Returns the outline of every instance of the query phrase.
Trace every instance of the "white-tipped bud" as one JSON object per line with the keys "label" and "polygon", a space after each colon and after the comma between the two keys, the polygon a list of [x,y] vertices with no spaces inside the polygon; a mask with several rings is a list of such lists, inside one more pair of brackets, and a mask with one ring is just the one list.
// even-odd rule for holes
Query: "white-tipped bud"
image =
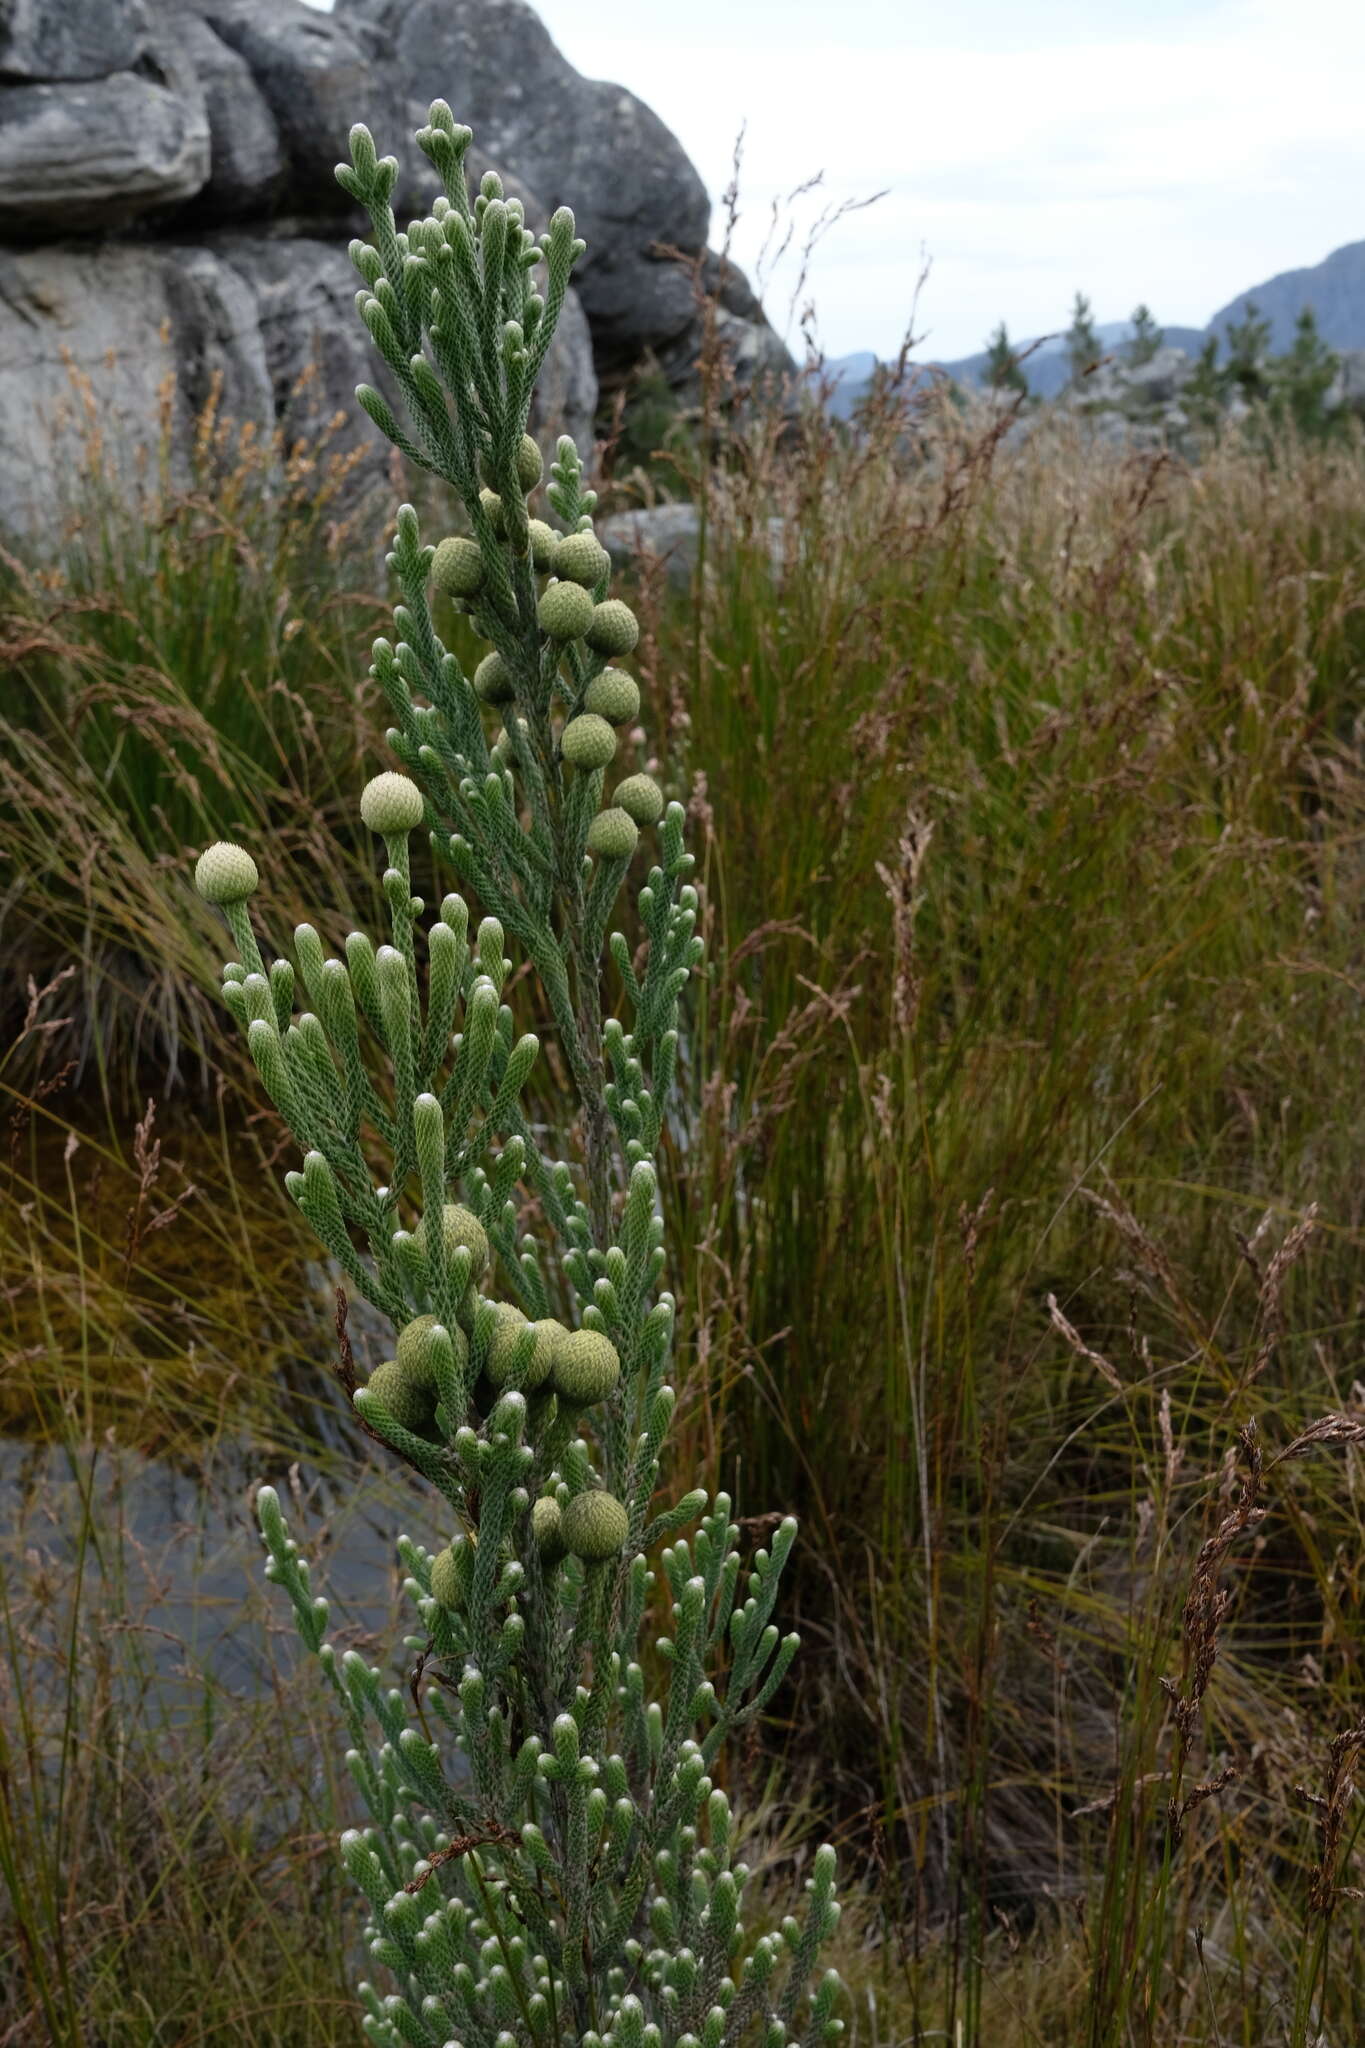
{"label": "white-tipped bud", "polygon": [[195,885],[201,897],[212,904],[223,905],[246,900],[257,890],[259,879],[257,867],[251,855],[243,848],[231,842],[216,842],[199,856],[195,870]]}
{"label": "white-tipped bud", "polygon": [[362,819],[369,829],[386,837],[394,837],[406,834],[421,824],[424,813],[424,803],[421,791],[411,779],[397,772],[387,771],[371,779],[363,789],[360,805]]}

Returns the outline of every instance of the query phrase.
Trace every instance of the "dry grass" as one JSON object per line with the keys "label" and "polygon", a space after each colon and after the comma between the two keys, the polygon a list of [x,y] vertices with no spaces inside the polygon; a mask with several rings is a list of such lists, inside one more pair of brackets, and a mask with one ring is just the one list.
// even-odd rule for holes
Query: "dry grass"
{"label": "dry grass", "polygon": [[[1227,441],[1194,473],[1043,430],[1016,446],[929,396],[847,440],[816,418],[736,435],[708,492],[708,559],[695,604],[646,579],[641,662],[662,774],[690,794],[713,963],[691,1010],[667,1216],[685,1322],[685,1455],[734,1486],[744,1513],[802,1512],[801,1675],[771,1736],[782,1770],[744,1761],[772,1863],[796,1859],[791,1785],[832,1818],[861,1886],[843,1943],[861,2040],[1091,2048],[1354,2040],[1362,2030],[1358,1768],[1362,1511],[1358,1060],[1365,798],[1358,679],[1365,662],[1365,461],[1360,450]],[[8,1401],[83,1459],[97,1438],[202,1446],[244,1421],[283,1459],[322,1434],[331,1396],[306,1397],[329,1334],[305,1285],[274,1132],[235,1072],[176,1114],[155,1176],[131,1152],[135,1118],[189,1044],[213,1067],[223,1046],[201,997],[214,943],[182,880],[186,848],[236,822],[270,853],[265,898],[276,931],[319,902],[364,910],[349,825],[356,774],[381,751],[364,682],[365,576],[288,549],[212,551],[215,618],[258,620],[219,671],[248,678],[252,743],[196,726],[194,785],[152,745],[132,804],[108,718],[208,715],[188,654],[147,659],[188,606],[203,508],[171,518],[124,589],[132,651],[106,643],[107,609],[21,590],[5,629],[49,636],[18,659],[68,693],[64,716],[11,721],[1,802],[26,880],[18,939],[39,971],[74,962],[5,1071],[18,1119],[7,1241]],[[321,1863],[289,1864],[273,1919],[228,1902],[248,1929],[210,2028],[102,2033],[147,1986],[150,1946],[101,1947],[56,1881],[42,1826],[6,1824],[31,2015],[36,1955],[67,1954],[54,2039],[232,2040],[259,1986],[255,2040],[344,2039],[341,1944],[307,1945],[336,1898]],[[320,1835],[335,1821],[309,1772],[335,1749],[285,1692],[296,1735],[238,1698],[206,1716],[257,1770],[306,1785]],[[112,1909],[207,1981],[230,1922],[185,1881]],[[191,1811],[149,1800],[142,1856],[184,1872]],[[148,1758],[160,1736],[148,1699],[90,1720]],[[16,1697],[54,1641],[30,1620],[7,1651]],[[91,1797],[65,1853],[104,1869],[103,1807]],[[104,1060],[106,1120],[76,1072],[42,1095],[84,1047]],[[225,1770],[210,1832],[217,1864],[239,1776]],[[11,1756],[7,1781],[42,1815],[32,1762]],[[204,1766],[197,1720],[183,1780]]]}

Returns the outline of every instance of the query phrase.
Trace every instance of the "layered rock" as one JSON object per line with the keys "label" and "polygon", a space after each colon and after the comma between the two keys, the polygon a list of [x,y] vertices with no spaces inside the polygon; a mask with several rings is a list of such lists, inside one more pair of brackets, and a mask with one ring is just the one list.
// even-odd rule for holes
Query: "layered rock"
{"label": "layered rock", "polygon": [[[565,59],[526,0],[336,0],[337,17],[354,34],[366,38],[376,64],[391,61],[406,94],[409,126],[435,96],[444,97],[497,162],[513,166],[550,208],[570,204],[588,249],[575,280],[590,325],[598,377],[607,389],[620,383],[646,357],[656,360],[673,386],[684,389],[692,379],[702,331],[699,299],[716,280],[719,258],[707,250],[711,206],[702,180],[675,136],[643,101],[619,85],[586,79]],[[792,371],[792,360],[739,271],[730,265],[724,314],[727,347],[742,374]]]}
{"label": "layered rock", "polygon": [[[220,415],[267,437],[281,428],[288,442],[326,437],[330,454],[361,450],[350,489],[384,478],[390,449],[353,401],[357,382],[389,383],[354,309],[356,278],[344,245],[313,236],[274,236],[237,227],[190,240],[124,241],[0,250],[0,534],[50,539],[78,482],[90,434],[98,434],[106,470],[132,490],[137,475],[162,460],[163,419],[171,431],[167,455],[174,481],[190,480],[197,417],[212,396]],[[565,429],[582,438],[590,425],[596,394],[586,320],[571,296],[544,371],[530,425],[547,446]]]}
{"label": "layered rock", "polygon": [[645,360],[656,365],[684,401],[695,386],[703,297],[714,301],[713,331],[739,388],[790,372],[791,360],[741,273],[706,249],[710,202],[680,143],[642,101],[617,86],[584,79],[566,62],[525,0],[343,0],[330,16],[292,0],[0,0],[0,530],[14,537],[41,533],[79,455],[72,438],[88,403],[107,446],[144,460],[161,432],[159,392],[172,375],[171,468],[186,472],[196,408],[221,386],[221,410],[265,431],[304,431],[297,393],[303,379],[316,418],[347,414],[346,435],[367,451],[357,473],[378,475],[389,449],[353,404],[356,381],[382,381],[356,313],[347,239],[364,228],[332,175],[357,117],[406,165],[399,217],[427,203],[431,181],[410,137],[433,97],[445,97],[477,133],[472,174],[496,168],[535,226],[569,202],[590,247],[543,375],[535,424],[546,441],[562,430],[589,441],[600,378],[617,385]]}

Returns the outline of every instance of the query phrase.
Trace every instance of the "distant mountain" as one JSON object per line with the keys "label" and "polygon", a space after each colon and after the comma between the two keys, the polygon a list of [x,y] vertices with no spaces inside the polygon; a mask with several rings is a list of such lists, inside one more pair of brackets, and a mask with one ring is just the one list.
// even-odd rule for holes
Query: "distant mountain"
{"label": "distant mountain", "polygon": [[[1365,350],[1365,240],[1341,247],[1316,265],[1282,273],[1237,295],[1201,329],[1173,325],[1163,328],[1164,343],[1195,357],[1211,334],[1222,340],[1230,324],[1241,318],[1249,301],[1271,325],[1271,353],[1282,353],[1292,345],[1296,320],[1304,307],[1312,305],[1322,337],[1336,350]],[[1032,395],[1052,399],[1066,387],[1069,373],[1064,331],[1034,341],[1015,341]],[[877,365],[876,356],[864,350],[826,363],[823,373],[834,385],[830,408],[836,417],[848,418],[866,390]],[[922,365],[942,371],[960,385],[982,385],[986,380],[989,357],[985,349],[964,358]],[[1098,324],[1096,332],[1106,352],[1119,352],[1132,332],[1131,321]]]}
{"label": "distant mountain", "polygon": [[818,381],[828,384],[830,391],[828,411],[835,418],[848,419],[867,390],[878,364],[878,359],[872,351],[860,351],[838,358],[827,360],[818,374]]}
{"label": "distant mountain", "polygon": [[[1021,358],[1031,394],[1046,398],[1056,397],[1065,387],[1071,374],[1063,331],[1037,340],[1012,343]],[[933,364],[958,383],[966,385],[980,385],[987,381],[989,354],[984,350],[965,358]],[[1105,353],[1118,353],[1134,331],[1130,321],[1099,323],[1095,329]],[[1204,341],[1204,331],[1186,327],[1172,326],[1163,329],[1164,344],[1195,354]]]}
{"label": "distant mountain", "polygon": [[1270,320],[1272,353],[1282,353],[1292,344],[1296,319],[1305,306],[1312,306],[1321,335],[1334,349],[1365,349],[1365,240],[1342,246],[1316,265],[1281,273],[1241,293],[1211,318],[1208,330],[1222,337],[1231,323],[1241,317],[1248,301],[1254,302],[1261,317]]}

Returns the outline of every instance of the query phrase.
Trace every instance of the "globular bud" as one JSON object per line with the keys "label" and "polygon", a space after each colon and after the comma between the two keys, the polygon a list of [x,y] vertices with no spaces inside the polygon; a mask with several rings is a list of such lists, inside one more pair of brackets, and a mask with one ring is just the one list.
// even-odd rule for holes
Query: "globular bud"
{"label": "globular bud", "polygon": [[500,538],[505,537],[505,521],[501,497],[493,491],[485,487],[479,493],[480,502],[493,528],[494,533]]}
{"label": "globular bud", "polygon": [[585,1406],[604,1399],[616,1386],[620,1377],[620,1359],[615,1347],[603,1333],[589,1329],[582,1329],[566,1334],[556,1346],[553,1361],[553,1383],[556,1394],[569,1406]]}
{"label": "globular bud", "polygon": [[[468,1248],[471,1254],[471,1272],[476,1275],[486,1270],[489,1263],[490,1249],[487,1235],[478,1218],[465,1205],[446,1203],[442,1212],[442,1240],[446,1259],[450,1260],[461,1246]],[[426,1220],[425,1215],[418,1223],[414,1236],[419,1247],[425,1252],[426,1236]]]}
{"label": "globular bud", "polygon": [[362,819],[369,829],[386,837],[393,837],[408,833],[421,824],[424,813],[424,801],[420,789],[409,777],[387,770],[367,782],[361,796],[360,805]]}
{"label": "globular bud", "polygon": [[591,531],[577,531],[560,537],[556,545],[553,565],[556,576],[592,589],[610,569],[610,557]]}
{"label": "globular bud", "polygon": [[656,825],[663,815],[664,803],[662,791],[652,777],[645,774],[637,774],[622,781],[613,792],[613,802],[626,811],[638,825]]}
{"label": "globular bud", "polygon": [[[398,1364],[415,1374],[423,1374],[434,1384],[432,1357],[431,1333],[440,1326],[438,1317],[432,1314],[423,1314],[409,1321],[398,1335],[396,1350]],[[445,1333],[455,1353],[457,1364],[462,1363],[467,1353],[467,1341],[462,1331],[457,1327]]]}
{"label": "globular bud", "polygon": [[591,620],[584,632],[588,645],[595,651],[610,657],[619,657],[632,651],[638,641],[639,627],[634,613],[622,600],[609,599],[594,607]]}
{"label": "globular bud", "polygon": [[615,755],[617,744],[616,733],[606,719],[588,711],[571,719],[564,728],[561,737],[561,750],[564,758],[576,767],[586,771],[605,767]]}
{"label": "globular bud", "polygon": [[[539,483],[543,474],[543,458],[539,446],[531,435],[523,434],[519,444],[516,459],[517,475],[522,491],[529,495]],[[494,479],[488,457],[483,462],[483,472],[486,480],[492,483]]]}
{"label": "globular bud", "polygon": [[244,901],[257,890],[259,879],[257,867],[251,855],[243,848],[231,842],[216,842],[199,856],[195,870],[195,885],[199,894],[209,903],[223,905]]}
{"label": "globular bud", "polygon": [[549,584],[539,600],[537,617],[542,630],[554,639],[568,641],[583,637],[593,622],[595,609],[590,594],[575,582],[556,581]]}
{"label": "globular bud", "polygon": [[584,1562],[603,1562],[617,1556],[625,1545],[629,1524],[627,1510],[621,1502],[605,1492],[593,1490],[578,1494],[561,1513],[562,1539],[567,1550]]}
{"label": "globular bud", "polygon": [[500,1318],[492,1336],[485,1365],[486,1375],[493,1386],[500,1389],[510,1383],[514,1363],[523,1334],[528,1329],[535,1333],[530,1362],[521,1383],[523,1391],[530,1391],[544,1384],[550,1375],[557,1346],[568,1334],[563,1325],[551,1317],[529,1324],[518,1315]]}
{"label": "globular bud", "polygon": [[474,672],[473,685],[476,694],[483,703],[498,705],[511,701],[515,693],[515,685],[511,672],[500,654],[493,650],[480,661]]}
{"label": "globular bud", "polygon": [[547,573],[552,569],[558,538],[554,530],[547,522],[537,519],[527,521],[532,558],[535,569],[541,573]]}
{"label": "globular bud", "polygon": [[457,1610],[461,1603],[462,1584],[460,1571],[453,1549],[449,1545],[433,1558],[430,1575],[431,1593],[441,1606],[451,1610]]}
{"label": "globular bud", "polygon": [[623,808],[613,806],[601,812],[594,819],[587,834],[587,847],[590,852],[610,858],[627,859],[633,854],[638,840],[638,826]]}
{"label": "globular bud", "polygon": [[617,726],[629,723],[639,714],[640,692],[635,679],[623,670],[608,666],[588,684],[584,699],[584,710],[601,716]]}
{"label": "globular bud", "polygon": [[436,1396],[429,1369],[424,1361],[413,1361],[411,1355],[406,1362],[396,1358],[382,1362],[370,1375],[367,1387],[380,1400],[391,1417],[404,1428],[416,1434],[428,1431],[434,1421]]}
{"label": "globular bud", "polygon": [[552,1496],[543,1496],[534,1503],[531,1515],[531,1526],[533,1539],[544,1563],[550,1565],[559,1561],[565,1554],[561,1511],[557,1502]]}
{"label": "globular bud", "polygon": [[433,556],[431,572],[434,587],[443,594],[456,600],[473,597],[482,587],[485,575],[483,556],[477,542],[465,536],[450,536],[438,545]]}

